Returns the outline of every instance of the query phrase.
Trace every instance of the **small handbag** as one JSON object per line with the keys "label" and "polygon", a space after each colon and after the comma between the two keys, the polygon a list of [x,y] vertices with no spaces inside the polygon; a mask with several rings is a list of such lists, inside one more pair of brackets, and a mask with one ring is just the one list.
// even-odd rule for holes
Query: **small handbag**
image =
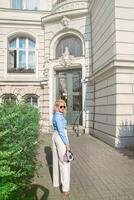
{"label": "small handbag", "polygon": [[74,158],[73,153],[69,150],[67,151],[65,152],[67,153],[65,153],[63,158],[64,162],[72,162],[70,161],[74,160]]}

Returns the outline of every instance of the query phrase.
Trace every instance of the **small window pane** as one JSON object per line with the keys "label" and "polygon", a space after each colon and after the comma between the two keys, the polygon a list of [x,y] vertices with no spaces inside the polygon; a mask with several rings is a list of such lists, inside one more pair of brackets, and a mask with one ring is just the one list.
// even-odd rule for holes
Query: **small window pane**
{"label": "small window pane", "polygon": [[32,97],[32,103],[33,105],[37,105],[37,97]]}
{"label": "small window pane", "polygon": [[28,47],[33,49],[34,47],[35,49],[35,42],[29,39],[28,42],[29,46],[28,44]]}
{"label": "small window pane", "polygon": [[27,0],[27,9],[33,10],[37,10],[38,9],[38,5],[37,2],[38,4],[37,0]]}
{"label": "small window pane", "polygon": [[14,40],[12,40],[9,45],[10,48],[16,48],[16,39]]}
{"label": "small window pane", "polygon": [[26,103],[32,104],[31,103],[31,97],[27,98],[26,99]]}
{"label": "small window pane", "polygon": [[33,51],[29,51],[28,54],[28,68],[33,68],[31,69],[35,68],[35,52]]}
{"label": "small window pane", "polygon": [[73,98],[73,111],[80,111],[81,107],[80,102],[81,104],[80,96],[78,95],[74,95]]}
{"label": "small window pane", "polygon": [[16,50],[12,50],[12,52],[10,49],[9,54],[9,67],[10,69],[18,67],[16,66],[17,60],[17,51]]}
{"label": "small window pane", "polygon": [[81,81],[81,73],[74,73],[73,76],[73,92],[81,92],[82,91],[82,87],[81,83],[80,79]]}
{"label": "small window pane", "polygon": [[19,68],[25,68],[26,66],[26,52],[24,51],[19,51]]}
{"label": "small window pane", "polygon": [[26,39],[24,38],[19,38],[19,48],[26,48]]}
{"label": "small window pane", "polygon": [[38,98],[35,96],[28,96],[25,98],[25,102],[30,104],[33,105],[37,106],[38,104]]}
{"label": "small window pane", "polygon": [[22,9],[23,7],[23,0],[12,0],[12,8],[15,9]]}
{"label": "small window pane", "polygon": [[9,102],[16,102],[17,100],[15,96],[11,95],[6,95],[3,97],[3,101],[4,103]]}

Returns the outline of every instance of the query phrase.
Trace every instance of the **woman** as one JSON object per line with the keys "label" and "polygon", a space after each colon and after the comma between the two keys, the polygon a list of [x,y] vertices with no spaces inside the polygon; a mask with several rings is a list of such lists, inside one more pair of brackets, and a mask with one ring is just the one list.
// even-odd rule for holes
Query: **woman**
{"label": "woman", "polygon": [[67,134],[67,122],[65,118],[66,110],[66,104],[64,100],[60,99],[55,102],[54,109],[53,119],[52,121],[54,129],[54,133],[52,137],[53,151],[53,186],[56,187],[62,186],[62,190],[65,196],[67,196],[69,195],[70,183],[70,162],[64,162],[64,155],[67,150],[70,150],[70,146]]}

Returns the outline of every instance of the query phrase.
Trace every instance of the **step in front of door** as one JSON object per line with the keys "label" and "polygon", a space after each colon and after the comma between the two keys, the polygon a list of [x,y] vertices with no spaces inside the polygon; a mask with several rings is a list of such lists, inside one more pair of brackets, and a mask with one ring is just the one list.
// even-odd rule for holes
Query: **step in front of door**
{"label": "step in front of door", "polygon": [[79,136],[80,135],[84,134],[85,132],[85,128],[83,126],[79,125],[80,126],[75,126],[75,130],[73,125],[68,125],[68,129],[67,127],[68,134],[75,134]]}

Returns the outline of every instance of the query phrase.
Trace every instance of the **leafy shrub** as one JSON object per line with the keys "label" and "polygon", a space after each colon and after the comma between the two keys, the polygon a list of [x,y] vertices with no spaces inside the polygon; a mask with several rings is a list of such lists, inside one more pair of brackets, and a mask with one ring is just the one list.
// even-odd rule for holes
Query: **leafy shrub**
{"label": "leafy shrub", "polygon": [[36,163],[36,151],[39,129],[39,120],[40,116],[38,111],[35,107],[25,104],[18,104],[18,105],[11,103],[7,103],[0,106],[0,200],[15,199],[15,193],[16,195],[16,200],[18,195],[18,191],[20,191],[24,188],[26,184],[28,184],[30,179],[33,175],[35,169]]}

